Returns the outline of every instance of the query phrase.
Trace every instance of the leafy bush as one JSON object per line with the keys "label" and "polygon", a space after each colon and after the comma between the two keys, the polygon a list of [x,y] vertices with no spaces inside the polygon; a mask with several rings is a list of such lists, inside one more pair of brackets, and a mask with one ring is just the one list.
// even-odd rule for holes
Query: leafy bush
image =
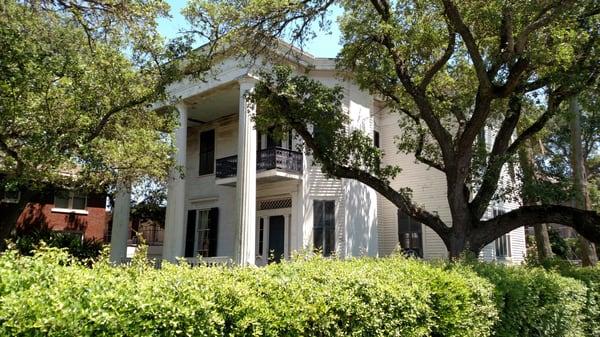
{"label": "leafy bush", "polygon": [[16,235],[10,240],[14,241],[16,247],[22,255],[32,255],[34,250],[38,248],[43,241],[47,246],[59,248],[65,248],[73,256],[82,261],[90,260],[94,260],[98,258],[103,248],[103,242],[97,239],[85,238],[81,239],[81,237],[68,232],[56,231],[44,226],[38,228],[23,230],[17,230]]}
{"label": "leafy bush", "polygon": [[496,288],[496,303],[500,313],[500,318],[494,328],[496,336],[505,337],[548,336],[560,337],[591,336],[584,332],[586,297],[587,288],[581,282],[574,279],[561,276],[557,273],[547,271],[542,268],[513,267],[494,264],[477,263],[473,265],[476,272],[481,276],[489,280]]}
{"label": "leafy bush", "polygon": [[574,266],[566,261],[558,259],[551,259],[543,262],[543,267],[557,272],[564,276],[578,280],[584,283],[587,289],[586,298],[586,304],[584,310],[584,328],[586,336],[600,337],[600,267],[583,267]]}
{"label": "leafy bush", "polygon": [[410,259],[399,258],[340,261],[316,257],[259,268],[191,267],[166,264],[159,270],[150,268],[140,259],[129,267],[113,267],[103,260],[89,269],[63,251],[47,248],[31,257],[23,257],[13,250],[0,257],[0,335],[15,336],[292,336],[489,336],[498,316],[494,307],[492,286],[466,268],[447,270]]}

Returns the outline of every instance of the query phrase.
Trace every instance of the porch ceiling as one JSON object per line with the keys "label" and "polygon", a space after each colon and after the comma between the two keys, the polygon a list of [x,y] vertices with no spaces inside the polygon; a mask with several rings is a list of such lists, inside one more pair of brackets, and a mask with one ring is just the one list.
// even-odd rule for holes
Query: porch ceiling
{"label": "porch ceiling", "polygon": [[219,88],[206,93],[185,99],[185,102],[188,106],[188,118],[193,121],[208,122],[226,116],[233,114],[237,114],[239,109],[239,85],[230,85],[225,87]]}

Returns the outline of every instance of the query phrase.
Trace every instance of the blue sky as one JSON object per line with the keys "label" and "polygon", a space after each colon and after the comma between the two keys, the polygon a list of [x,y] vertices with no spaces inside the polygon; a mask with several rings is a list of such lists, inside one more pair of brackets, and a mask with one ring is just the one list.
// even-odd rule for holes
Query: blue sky
{"label": "blue sky", "polygon": [[[333,20],[331,34],[322,34],[309,42],[305,49],[308,52],[318,57],[335,57],[340,50],[339,41],[340,33],[334,18]],[[181,9],[185,6],[186,1],[182,0],[167,0],[171,7],[171,19],[163,19],[159,20],[159,31],[164,37],[171,38],[177,36],[178,31],[185,28],[187,24],[186,21],[180,13]],[[334,9],[334,15],[338,15],[341,11],[338,9]]]}

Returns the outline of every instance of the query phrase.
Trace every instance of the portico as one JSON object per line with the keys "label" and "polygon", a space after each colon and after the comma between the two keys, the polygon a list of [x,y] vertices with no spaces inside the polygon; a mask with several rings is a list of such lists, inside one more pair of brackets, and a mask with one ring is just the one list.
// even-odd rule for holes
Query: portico
{"label": "portico", "polygon": [[[255,107],[248,101],[247,93],[251,91],[254,85],[254,79],[247,77],[243,77],[232,83],[228,83],[208,93],[201,93],[184,99],[176,106],[179,113],[179,126],[175,133],[175,138],[177,150],[176,158],[176,167],[172,169],[168,182],[167,213],[165,225],[165,239],[163,249],[163,259],[174,262],[179,257],[185,257],[186,235],[188,220],[186,222],[186,196],[193,198],[194,192],[186,190],[188,176],[181,173],[181,168],[188,168],[186,155],[188,140],[188,126],[198,125],[231,115],[232,94],[237,92],[237,117],[238,121],[237,162],[237,179],[235,197],[235,205],[231,205],[231,209],[223,210],[225,212],[234,212],[234,243],[233,262],[242,265],[255,265],[256,225],[256,132],[252,116],[255,112]],[[201,103],[209,101],[205,106]],[[216,108],[210,110],[211,105]]]}

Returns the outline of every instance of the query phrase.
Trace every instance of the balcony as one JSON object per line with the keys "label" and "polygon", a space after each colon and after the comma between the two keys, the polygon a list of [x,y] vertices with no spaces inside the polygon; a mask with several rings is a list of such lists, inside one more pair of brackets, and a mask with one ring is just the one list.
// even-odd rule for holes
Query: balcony
{"label": "balcony", "polygon": [[[257,151],[257,179],[263,179],[273,181],[289,179],[299,179],[302,172],[303,161],[302,157],[302,153],[278,147],[264,149]],[[216,179],[221,180],[218,184],[229,185],[234,185],[237,174],[237,156],[231,156],[222,158],[216,160]]]}

